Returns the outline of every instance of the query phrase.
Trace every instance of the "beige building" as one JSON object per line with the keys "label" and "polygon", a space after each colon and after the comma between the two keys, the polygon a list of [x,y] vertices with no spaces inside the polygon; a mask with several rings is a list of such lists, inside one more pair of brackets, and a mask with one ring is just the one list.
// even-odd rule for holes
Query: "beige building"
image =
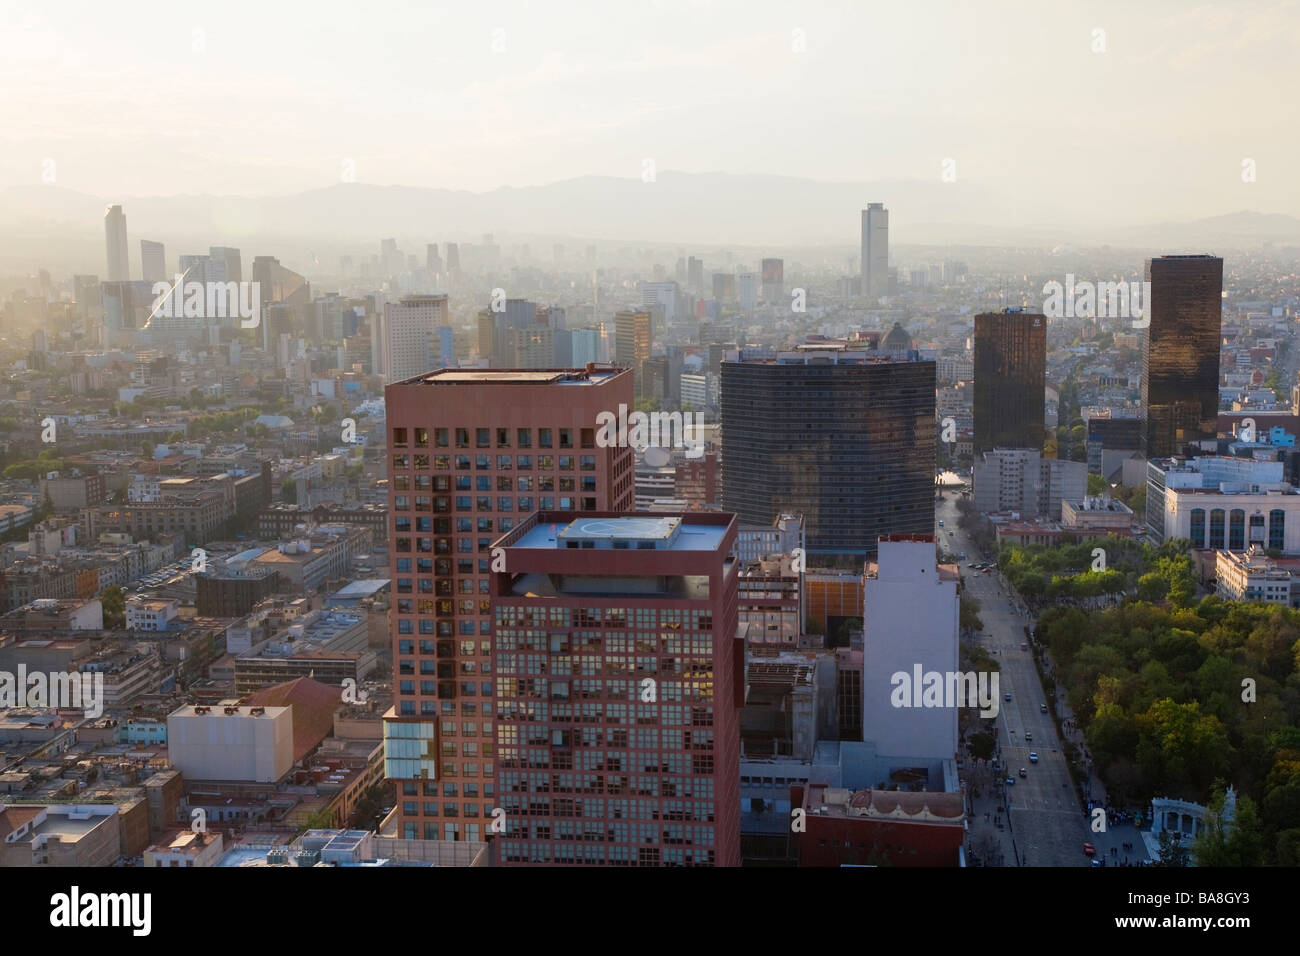
{"label": "beige building", "polygon": [[1043,458],[1040,450],[1021,448],[997,448],[985,453],[976,460],[973,467],[974,502],[976,509],[983,513],[1007,511],[1016,512],[1023,518],[1043,518],[1054,521],[1060,519],[1063,501],[1079,501],[1086,496],[1087,463]]}
{"label": "beige building", "polygon": [[1061,525],[1064,529],[1099,530],[1108,531],[1117,536],[1129,536],[1134,519],[1133,511],[1118,500],[1105,496],[1087,496],[1080,500],[1063,500],[1061,504],[1062,510]]}
{"label": "beige building", "polygon": [[180,830],[164,841],[149,847],[143,854],[143,866],[149,868],[192,867],[206,867],[215,866],[224,853],[223,837],[220,832],[200,833],[189,830]]}
{"label": "beige building", "polygon": [[142,597],[132,597],[127,601],[125,611],[127,630],[163,631],[167,630],[169,621],[178,616],[180,604],[174,599],[154,599]]}
{"label": "beige building", "polygon": [[211,706],[187,705],[168,715],[168,750],[171,763],[187,781],[243,781],[261,783],[277,783],[289,773],[294,762],[292,713],[289,707],[240,706],[231,702]]}
{"label": "beige building", "polygon": [[61,867],[110,867],[120,855],[120,823],[117,806],[113,804],[61,805],[10,805],[0,810],[0,867],[56,866]]}
{"label": "beige building", "polygon": [[1300,607],[1300,582],[1289,568],[1270,558],[1262,551],[1252,546],[1247,552],[1215,551],[1216,594],[1226,600],[1276,604],[1286,607]]}
{"label": "beige building", "polygon": [[34,515],[35,509],[29,505],[9,504],[2,504],[0,508],[0,532],[7,532],[30,522]]}
{"label": "beige building", "polygon": [[352,559],[371,550],[373,537],[369,528],[350,526],[332,526],[318,529],[313,536],[296,538],[279,544],[277,548],[268,550],[250,562],[250,567],[268,567],[275,571],[295,590],[308,591],[320,588],[328,581],[343,578],[346,574]]}

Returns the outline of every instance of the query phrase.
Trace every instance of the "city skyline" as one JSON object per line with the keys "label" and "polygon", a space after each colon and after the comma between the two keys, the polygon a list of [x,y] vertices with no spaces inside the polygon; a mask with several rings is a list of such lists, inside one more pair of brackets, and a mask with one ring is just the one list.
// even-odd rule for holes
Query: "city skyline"
{"label": "city skyline", "polygon": [[[51,925],[131,925],[174,941],[192,918],[196,868],[355,868],[354,924],[397,908],[399,936],[416,924],[395,883],[464,867],[740,868],[945,868],[966,886],[1031,868],[1157,867],[1177,887],[1175,868],[1300,867],[1300,197],[1289,176],[1300,133],[1273,104],[1290,87],[1300,0],[1196,0],[794,5],[773,0],[654,0],[635,6],[518,1],[445,7],[392,2],[186,7],[146,0],[126,11],[68,0],[0,10],[1,123],[13,134],[0,164],[0,867],[18,867],[52,907]],[[1079,924],[1110,927],[1193,896],[1103,900]],[[1206,930],[1255,911],[1233,888],[1196,906]],[[143,892],[80,894],[121,875]]]}

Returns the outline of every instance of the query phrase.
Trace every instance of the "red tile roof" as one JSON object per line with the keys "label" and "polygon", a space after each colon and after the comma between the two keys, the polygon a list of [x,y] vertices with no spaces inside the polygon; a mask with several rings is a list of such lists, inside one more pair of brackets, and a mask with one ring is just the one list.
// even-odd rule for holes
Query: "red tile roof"
{"label": "red tile roof", "polygon": [[341,705],[342,692],[339,687],[323,684],[308,677],[302,677],[264,688],[244,698],[241,703],[253,706],[288,706],[292,709],[294,762],[299,762],[333,732],[333,714]]}
{"label": "red tile roof", "polygon": [[17,830],[40,814],[45,808],[41,806],[29,806],[10,806],[0,811],[0,840]]}

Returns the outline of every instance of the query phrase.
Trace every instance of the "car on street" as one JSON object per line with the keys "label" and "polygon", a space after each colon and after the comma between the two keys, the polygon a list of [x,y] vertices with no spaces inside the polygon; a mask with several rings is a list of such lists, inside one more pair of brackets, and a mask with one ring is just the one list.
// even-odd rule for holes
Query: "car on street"
{"label": "car on street", "polygon": [[1014,786],[1015,782],[1015,778],[1009,776],[1005,778],[1005,784]]}
{"label": "car on street", "polygon": [[1012,700],[1012,694],[1008,693],[1004,695],[1004,701],[1009,702]]}
{"label": "car on street", "polygon": [[1027,778],[1027,770],[1024,768],[1019,768],[1019,778]]}
{"label": "car on street", "polygon": [[1033,737],[1031,732],[1025,732],[1024,737],[1025,741],[1028,742],[1032,741]]}
{"label": "car on street", "polygon": [[1094,845],[1088,841],[1083,844],[1083,852],[1090,857],[1094,856],[1096,852]]}
{"label": "car on street", "polygon": [[1029,755],[1029,759],[1031,763],[1037,763],[1039,759],[1037,752],[1031,752]]}
{"label": "car on street", "polygon": [[1048,709],[1045,703],[1040,705],[1040,713],[1044,714],[1048,713]]}
{"label": "car on street", "polygon": [[1028,650],[1028,646],[1027,642],[1022,642],[1021,645],[1021,650],[1024,651]]}

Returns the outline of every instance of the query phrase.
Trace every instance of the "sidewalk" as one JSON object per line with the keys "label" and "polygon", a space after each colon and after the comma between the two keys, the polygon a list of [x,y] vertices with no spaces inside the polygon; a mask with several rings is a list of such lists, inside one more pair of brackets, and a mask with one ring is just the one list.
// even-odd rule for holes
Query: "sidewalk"
{"label": "sidewalk", "polygon": [[[1058,682],[1057,686],[1058,692],[1054,699],[1056,710],[1060,717],[1062,740],[1071,742],[1078,748],[1081,755],[1090,768],[1092,757],[1087,749],[1084,736]],[[1108,806],[1108,800],[1105,788],[1098,774],[1089,771],[1082,796],[1085,807],[1089,800],[1093,806]],[[1041,649],[1042,661],[1047,670],[1047,675],[1055,679],[1056,669],[1050,653],[1044,645],[1038,644]]]}
{"label": "sidewalk", "polygon": [[967,841],[967,853],[978,852],[988,839],[992,838],[1001,854],[1001,861],[981,860],[981,865],[1019,866],[1017,851],[1023,852],[1016,844],[1007,814],[1004,809],[1003,786],[995,783],[991,790],[983,789],[979,797],[970,798],[970,829]]}

